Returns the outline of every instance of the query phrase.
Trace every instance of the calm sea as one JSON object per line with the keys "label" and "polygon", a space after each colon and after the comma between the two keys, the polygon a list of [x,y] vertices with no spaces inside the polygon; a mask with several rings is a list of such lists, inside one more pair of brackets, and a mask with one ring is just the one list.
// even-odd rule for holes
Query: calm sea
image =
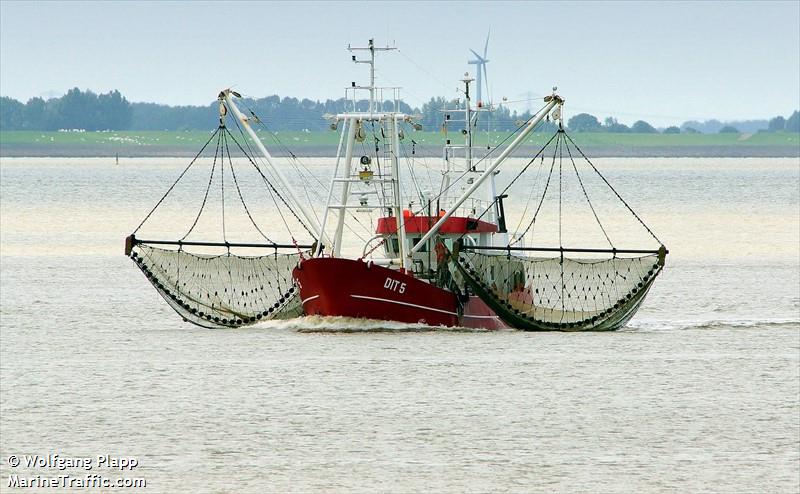
{"label": "calm sea", "polygon": [[[602,159],[595,163],[670,249],[667,266],[638,314],[624,330],[613,333],[476,332],[313,318],[233,330],[206,330],[182,323],[122,252],[123,241],[186,164],[172,159],[68,159],[0,159],[0,323],[0,490],[12,492],[10,478],[64,475],[145,478],[148,492],[719,492],[798,493],[800,483],[800,163],[797,159]],[[27,467],[23,455],[135,457],[139,464],[134,470]],[[326,176],[325,160],[309,160],[309,167]],[[522,200],[508,204],[513,218],[525,206]],[[22,458],[23,464],[14,468],[10,456]]]}

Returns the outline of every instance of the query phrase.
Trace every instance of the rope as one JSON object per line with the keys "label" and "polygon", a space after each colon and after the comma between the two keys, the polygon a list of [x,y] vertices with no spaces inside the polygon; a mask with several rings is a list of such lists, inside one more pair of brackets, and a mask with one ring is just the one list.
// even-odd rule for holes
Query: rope
{"label": "rope", "polygon": [[248,217],[255,228],[261,236],[271,243],[276,243],[264,234],[255,221],[244,200],[234,169],[228,144],[227,145],[227,138],[225,141],[225,151],[227,155],[229,160],[232,177],[239,197],[245,211]]}
{"label": "rope", "polygon": [[[301,249],[299,246],[298,242],[293,237],[292,241],[294,246],[297,250],[298,253],[301,260],[305,260],[305,258]],[[277,249],[276,251],[276,256],[277,254]]]}
{"label": "rope", "polygon": [[[294,153],[289,147],[282,142],[276,133],[272,131],[260,117],[251,109],[251,108],[246,107],[249,112],[277,145],[291,157],[290,162],[294,168],[304,180],[303,181],[303,190],[310,204],[314,202],[311,198],[306,183],[312,180],[318,184],[320,188],[312,188],[311,191],[314,195],[316,200],[320,202],[324,202],[323,194],[319,191],[327,190],[328,186],[321,181]],[[370,228],[361,222],[355,214],[345,211],[365,232],[371,232]],[[345,227],[358,238],[363,241],[366,239],[347,223]],[[243,132],[239,126],[238,122],[236,122],[244,141],[253,156],[255,156]],[[312,207],[312,211],[317,221],[321,223],[316,211]]]}
{"label": "rope", "polygon": [[600,228],[608,242],[611,247],[614,248],[614,246],[610,238],[600,220],[592,204],[579,173],[571,152],[569,146],[567,146],[567,151],[582,190],[584,195],[591,210]]}
{"label": "rope", "polygon": [[[259,116],[249,107],[245,106],[249,113],[254,118],[256,123],[260,125],[268,134],[276,144],[280,148],[284,151],[291,157],[290,162],[296,170],[300,172],[305,171],[306,176],[324,188],[325,184],[302,162],[290,148],[281,141],[277,134],[273,132]],[[257,155],[252,150],[246,138],[244,141],[253,156]],[[316,188],[311,190],[316,193],[318,199],[322,196]],[[308,196],[308,187],[304,186],[304,190],[309,201],[312,202]],[[244,133],[242,132],[238,122],[236,124],[244,138]]]}
{"label": "rope", "polygon": [[386,238],[383,238],[378,244],[363,254],[362,258],[365,258],[371,254],[386,242]]}
{"label": "rope", "polygon": [[136,228],[133,233],[134,235],[144,224],[148,220],[152,214],[161,204],[171,192],[177,184],[193,165],[222,127],[218,127],[212,134],[207,141],[175,181],[161,198],[145,217],[142,221]]}
{"label": "rope", "polygon": [[[513,184],[544,151],[556,137],[559,133],[556,133],[546,142],[534,156],[501,192],[495,199],[475,220],[479,220],[498,202],[500,197],[504,195]],[[459,239],[462,239],[467,233],[467,232],[460,234]],[[519,241],[519,239],[513,243],[510,243],[509,246]],[[552,174],[552,169],[553,163],[550,173]],[[548,178],[548,185],[549,183],[549,176]],[[541,202],[539,206],[541,208]],[[537,209],[537,215],[538,213],[538,207]]]}
{"label": "rope", "polygon": [[[328,186],[323,183],[294,153],[290,148],[281,141],[277,134],[271,130],[263,120],[250,108],[245,106],[255,120],[269,135],[278,147],[291,156],[290,162],[292,166],[303,179],[303,190],[309,203],[320,202],[324,203],[325,199],[321,191],[327,190]],[[360,221],[355,214],[345,210],[344,214],[349,216],[353,221],[367,233],[371,232],[371,228]],[[252,156],[256,156],[237,121],[236,123],[239,131]],[[366,239],[349,224],[345,222],[345,227],[351,233],[363,241]],[[314,196],[314,200],[312,200],[307,183],[311,181],[316,182],[319,187],[310,189]],[[317,221],[321,223],[316,211],[313,207],[311,211]],[[380,174],[380,162],[378,168]]]}
{"label": "rope", "polygon": [[616,196],[626,207],[629,211],[639,222],[652,237],[661,245],[664,244],[660,240],[650,229],[621,196],[595,166],[580,148],[571,138],[570,136],[565,134],[567,138],[589,164]]}
{"label": "rope", "polygon": [[[283,203],[305,230],[316,240],[315,234],[310,229],[303,221],[264,174],[263,172],[238,142],[233,135],[229,135],[240,150],[254,167],[268,186]],[[291,232],[291,230],[286,223],[282,213],[280,212],[280,208],[277,209],[286,226],[287,230]]]}
{"label": "rope", "polygon": [[[546,105],[543,105],[538,111],[527,120],[516,128],[513,132],[509,133],[496,147],[492,149],[482,158],[472,165],[474,169],[476,167],[486,160],[509,139],[515,135],[531,121]],[[440,190],[439,194],[436,199],[442,198],[448,190],[454,186],[468,174],[472,170],[466,170],[446,187]],[[417,211],[413,214],[417,214],[424,211],[424,207]],[[497,202],[497,199],[490,204],[490,206]],[[484,211],[478,219],[484,215],[486,211]],[[509,188],[507,187],[503,192],[504,192]],[[537,126],[541,125],[541,121]],[[549,144],[549,140],[545,147]],[[498,195],[503,195],[502,193]],[[538,152],[541,152],[543,149]]]}
{"label": "rope", "polygon": [[[245,105],[247,110],[255,120],[268,134],[280,149],[287,153],[292,158],[288,161],[303,179],[303,190],[309,203],[313,203],[307,183],[313,180],[321,187],[312,189],[311,190],[317,201],[323,201],[322,190],[326,190],[327,186],[301,161],[289,147],[282,142],[276,133],[272,131],[260,117],[249,107]],[[253,157],[258,156],[253,151],[238,122],[234,119],[245,144]],[[372,230],[366,225],[365,225],[357,218],[355,214],[345,211],[345,214],[349,214],[356,223],[368,233]],[[363,241],[365,239],[347,223],[346,228],[357,237]],[[312,208],[312,213],[319,223],[320,219],[317,215],[316,210]]]}
{"label": "rope", "polygon": [[537,169],[536,177],[535,177],[533,185],[531,187],[531,191],[522,213],[516,227],[514,228],[514,232],[518,232],[522,225],[523,221],[527,214],[529,208],[532,201],[540,180],[541,176],[542,169],[544,165],[544,154],[542,154],[540,159],[540,163]]}
{"label": "rope", "polygon": [[[555,158],[557,150],[560,144],[560,137],[556,141],[556,147],[554,150],[553,158],[543,193],[532,220],[521,235],[514,241],[509,243],[509,246],[514,245],[522,239],[534,225],[539,212],[540,211],[550,183],[555,164]],[[502,196],[527,169],[546,148],[558,135],[556,132],[537,154],[519,173],[503,191],[499,196]]]}
{"label": "rope", "polygon": [[217,138],[217,146],[215,152],[214,158],[207,188],[205,192],[204,197],[199,210],[194,221],[184,236],[180,240],[185,240],[188,236],[193,230],[197,224],[200,218],[206,204],[211,186],[213,181],[217,160],[220,148],[221,134]]}

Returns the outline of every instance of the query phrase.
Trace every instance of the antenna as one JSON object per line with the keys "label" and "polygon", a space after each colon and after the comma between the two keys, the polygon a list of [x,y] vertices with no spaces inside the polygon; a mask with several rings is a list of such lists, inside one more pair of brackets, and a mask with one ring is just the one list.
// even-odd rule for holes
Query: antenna
{"label": "antenna", "polygon": [[472,162],[472,124],[471,107],[470,84],[475,79],[472,79],[467,71],[462,79],[465,86],[465,118],[466,128],[464,132],[466,139],[465,147],[466,153],[466,169],[470,171],[475,171]]}
{"label": "antenna", "polygon": [[361,60],[357,59],[356,55],[352,55],[352,61],[355,63],[365,63],[370,65],[370,81],[369,86],[365,87],[361,86],[356,86],[354,82],[352,86],[355,89],[369,89],[370,93],[370,97],[369,112],[375,112],[375,51],[387,51],[396,50],[396,47],[389,47],[388,45],[384,47],[376,47],[374,44],[374,39],[368,39],[368,47],[354,47],[349,44],[347,48],[350,52],[361,51],[370,51],[370,58],[367,60]]}

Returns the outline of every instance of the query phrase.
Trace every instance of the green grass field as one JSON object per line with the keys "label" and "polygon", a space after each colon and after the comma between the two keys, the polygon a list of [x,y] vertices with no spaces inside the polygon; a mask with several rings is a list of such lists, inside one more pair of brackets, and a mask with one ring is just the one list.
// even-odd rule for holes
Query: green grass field
{"label": "green grass field", "polygon": [[[118,153],[131,156],[166,155],[172,153],[180,155],[198,151],[210,136],[211,131],[167,131],[73,132],[3,131],[0,135],[0,156],[86,156],[90,155],[111,156]],[[746,153],[748,149],[758,149],[763,152],[772,148],[786,155],[796,155],[800,153],[800,133],[716,134],[639,134],[573,133],[572,137],[579,146],[589,149],[624,150],[627,154],[656,149],[668,152],[670,148],[695,149],[707,148],[711,150],[729,149],[736,154]],[[268,148],[278,148],[275,138],[284,146],[296,153],[313,148],[316,154],[334,155],[338,142],[338,133],[333,131],[308,133],[286,131],[273,136],[265,132],[260,132]],[[447,137],[439,132],[413,132],[406,136],[404,146],[409,147],[412,139],[421,146],[430,149],[441,147]],[[482,133],[476,137],[476,145],[484,145],[489,141],[493,146],[501,143],[507,134],[494,133],[489,135]],[[528,141],[531,146],[542,145],[552,134],[532,134]],[[455,132],[446,136],[455,144],[463,143],[463,137]],[[231,131],[238,137],[238,131]]]}
{"label": "green grass field", "polygon": [[[2,131],[0,135],[0,143],[4,146],[98,146],[110,149],[117,147],[157,146],[162,147],[185,147],[202,146],[211,135],[211,131],[112,131],[90,132],[55,132],[33,131]],[[281,141],[288,145],[320,145],[331,144],[335,146],[338,142],[336,134],[332,132],[326,133],[321,132],[317,133],[289,132],[277,134]],[[267,133],[263,132],[265,142],[269,143],[271,139]]]}
{"label": "green grass field", "polygon": [[[794,133],[721,134],[651,134],[613,133],[569,133],[574,140],[580,147],[651,147],[720,146],[800,146],[800,134]],[[421,132],[418,137],[412,137],[418,142],[440,145],[444,144],[444,135],[440,133],[426,132]],[[539,133],[532,136],[529,140],[532,144],[542,144],[553,135]],[[497,144],[507,137],[507,134],[493,134],[488,136],[490,143]],[[477,143],[483,144],[487,143],[487,135],[483,133],[477,137]],[[450,134],[453,143],[463,141],[461,136]]]}

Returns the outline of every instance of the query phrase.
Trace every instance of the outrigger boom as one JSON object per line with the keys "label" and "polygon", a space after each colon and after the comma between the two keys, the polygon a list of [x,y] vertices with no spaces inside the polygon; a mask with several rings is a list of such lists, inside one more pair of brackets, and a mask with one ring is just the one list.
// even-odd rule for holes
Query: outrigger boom
{"label": "outrigger boom", "polygon": [[326,238],[325,233],[320,227],[312,213],[303,202],[299,201],[291,185],[280,170],[273,162],[271,155],[252,128],[249,123],[249,118],[242,113],[232,99],[233,93],[230,89],[225,89],[220,94],[220,100],[224,100],[229,108],[233,111],[234,115],[242,124],[263,156],[267,164],[272,170],[282,185],[287,191],[291,200],[300,210],[317,237],[321,241]]}
{"label": "outrigger boom", "polygon": [[519,134],[503,151],[498,157],[466,191],[451,205],[449,209],[411,249],[408,255],[409,256],[417,252],[438,232],[441,227],[455,212],[492,174],[522,143],[534,129],[549,113],[554,108],[559,105],[562,105],[564,101],[559,95],[554,94],[544,99],[547,101],[544,108],[532,118],[526,126]]}

